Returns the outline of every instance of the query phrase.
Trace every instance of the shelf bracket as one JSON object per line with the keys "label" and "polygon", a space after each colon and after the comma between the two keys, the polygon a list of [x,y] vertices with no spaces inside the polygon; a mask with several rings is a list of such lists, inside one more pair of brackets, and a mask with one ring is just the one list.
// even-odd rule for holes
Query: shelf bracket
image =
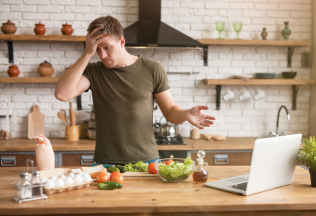
{"label": "shelf bracket", "polygon": [[219,85],[216,85],[216,110],[220,110],[220,103],[221,91],[221,87],[223,86]]}
{"label": "shelf bracket", "polygon": [[288,47],[288,51],[287,62],[287,67],[291,67],[292,59],[292,57],[295,47]]}
{"label": "shelf bracket", "polygon": [[296,110],[296,106],[297,94],[299,89],[299,85],[293,85],[292,88],[292,110]]}
{"label": "shelf bracket", "polygon": [[208,46],[204,46],[203,50],[204,56],[204,66],[208,66]]}
{"label": "shelf bracket", "polygon": [[9,62],[10,63],[14,63],[13,49],[13,45],[12,41],[7,41],[8,48]]}

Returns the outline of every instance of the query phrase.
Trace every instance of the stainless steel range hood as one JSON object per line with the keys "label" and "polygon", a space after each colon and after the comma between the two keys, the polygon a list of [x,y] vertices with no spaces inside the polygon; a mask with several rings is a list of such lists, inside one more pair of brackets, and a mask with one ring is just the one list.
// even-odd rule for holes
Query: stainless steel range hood
{"label": "stainless steel range hood", "polygon": [[177,30],[162,22],[161,21],[161,0],[139,0],[139,21],[124,29],[124,34],[126,41],[126,48],[169,48],[201,49],[205,47],[204,45]]}

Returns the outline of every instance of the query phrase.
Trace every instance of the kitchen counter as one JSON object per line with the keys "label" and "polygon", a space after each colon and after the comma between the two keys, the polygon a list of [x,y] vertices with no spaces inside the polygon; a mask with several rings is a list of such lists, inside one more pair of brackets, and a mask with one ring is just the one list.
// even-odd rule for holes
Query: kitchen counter
{"label": "kitchen counter", "polygon": [[[249,196],[243,196],[210,188],[204,187],[203,184],[193,184],[191,178],[181,183],[165,183],[158,177],[125,177],[124,188],[111,191],[97,189],[96,183],[92,183],[89,187],[55,194],[49,195],[47,200],[39,200],[21,203],[14,202],[12,198],[16,196],[17,192],[10,184],[19,178],[19,172],[24,171],[26,168],[0,168],[0,175],[1,188],[0,199],[0,215],[25,215],[90,214],[110,214],[118,213],[118,215],[126,214],[133,215],[183,215],[187,216],[192,215],[199,215],[199,213],[216,213],[216,215],[240,215],[244,216],[257,215],[312,215],[316,213],[316,188],[310,187],[310,179],[308,171],[300,167],[296,167],[295,175],[293,184],[279,188]],[[210,175],[208,181],[212,181],[244,174],[249,172],[249,166],[216,166],[207,168]]]}
{"label": "kitchen counter", "polygon": [[[252,150],[256,139],[256,137],[229,137],[224,141],[217,141],[195,140],[184,137],[184,141],[188,145],[158,145],[158,150],[185,150],[189,151],[202,149],[205,150]],[[51,141],[54,151],[95,151],[95,140],[81,139],[78,141],[65,141],[64,139],[52,138]],[[26,138],[16,138],[9,140],[0,140],[0,152],[17,151],[35,151],[35,140],[30,140]]]}

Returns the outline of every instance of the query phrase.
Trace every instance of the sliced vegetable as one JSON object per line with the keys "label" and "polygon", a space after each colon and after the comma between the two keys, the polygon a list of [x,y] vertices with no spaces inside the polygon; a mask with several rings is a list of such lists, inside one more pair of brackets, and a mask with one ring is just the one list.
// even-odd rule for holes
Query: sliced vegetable
{"label": "sliced vegetable", "polygon": [[148,172],[148,163],[145,163],[141,161],[137,162],[136,164],[132,164],[130,163],[125,165],[127,171],[138,172]]}

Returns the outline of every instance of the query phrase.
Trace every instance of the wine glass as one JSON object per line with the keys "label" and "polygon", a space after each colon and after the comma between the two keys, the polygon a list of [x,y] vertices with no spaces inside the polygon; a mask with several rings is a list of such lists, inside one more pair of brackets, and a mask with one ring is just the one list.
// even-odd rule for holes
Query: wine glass
{"label": "wine glass", "polygon": [[224,39],[222,38],[221,37],[221,33],[224,29],[225,25],[225,22],[223,21],[218,21],[214,24],[216,24],[216,30],[219,31],[219,38],[217,39]]}
{"label": "wine glass", "polygon": [[239,37],[239,33],[242,29],[242,22],[234,22],[233,25],[234,29],[237,33],[237,38],[235,39],[241,39]]}

